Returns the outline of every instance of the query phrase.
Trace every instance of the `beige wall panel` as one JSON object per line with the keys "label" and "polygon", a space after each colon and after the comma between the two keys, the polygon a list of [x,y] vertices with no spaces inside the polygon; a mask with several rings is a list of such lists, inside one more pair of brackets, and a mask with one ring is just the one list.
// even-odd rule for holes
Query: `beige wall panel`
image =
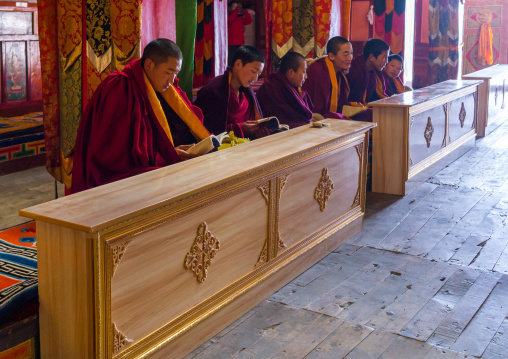
{"label": "beige wall panel", "polygon": [[[267,205],[258,188],[252,188],[212,205],[202,208],[180,218],[138,235],[128,246],[112,280],[111,295],[112,321],[127,338],[136,341],[158,329],[228,285],[234,282],[253,270],[263,247],[267,234]],[[220,247],[212,261],[205,281],[199,284],[193,271],[184,268],[184,260],[192,245],[197,234],[198,227],[204,220],[208,225],[208,230],[220,241]]]}
{"label": "beige wall panel", "polygon": [[445,118],[445,111],[444,106],[439,106],[432,109],[413,116],[410,120],[409,139],[409,144],[410,166],[415,165],[438,151],[445,146],[444,142],[445,138],[446,125]]}
{"label": "beige wall panel", "polygon": [[474,129],[475,113],[475,99],[473,93],[455,100],[450,103],[449,112],[449,137],[451,143]]}
{"label": "beige wall panel", "polygon": [[[279,229],[280,237],[285,244],[289,248],[319,229],[327,225],[351,209],[357,193],[359,180],[360,161],[355,146],[351,146],[333,154],[321,160],[296,170],[290,173],[281,195],[279,221]],[[327,168],[328,175],[333,184],[333,188],[325,207],[324,211],[320,211],[320,206],[314,197],[314,192],[321,179],[323,168]]]}

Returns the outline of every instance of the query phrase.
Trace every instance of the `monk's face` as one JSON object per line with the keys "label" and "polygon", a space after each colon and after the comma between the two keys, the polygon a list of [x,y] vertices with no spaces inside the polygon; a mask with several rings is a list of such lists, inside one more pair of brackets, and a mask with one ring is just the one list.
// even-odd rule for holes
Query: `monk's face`
{"label": "monk's face", "polygon": [[236,82],[240,83],[244,87],[249,87],[252,82],[257,81],[258,77],[262,73],[264,66],[263,62],[257,61],[251,62],[244,65],[240,59],[237,59],[233,66],[232,73],[232,82]]}
{"label": "monk's face", "polygon": [[389,62],[383,70],[390,78],[395,78],[399,76],[402,71],[402,64],[400,61],[393,59],[393,60]]}
{"label": "monk's face", "polygon": [[369,59],[372,63],[375,69],[379,71],[382,71],[386,64],[387,64],[388,52],[386,49],[385,51],[381,52],[379,56],[378,57],[374,57],[373,53],[369,55]]}
{"label": "monk's face", "polygon": [[182,64],[182,60],[172,57],[168,57],[167,61],[157,65],[150,59],[146,59],[144,65],[144,70],[147,76],[155,91],[161,93],[168,89],[172,85],[180,70]]}
{"label": "monk's face", "polygon": [[334,68],[336,72],[342,71],[346,71],[346,72],[350,69],[351,63],[353,56],[353,49],[351,43],[347,42],[349,43],[342,44],[336,54],[328,53],[328,58],[333,62]]}
{"label": "monk's face", "polygon": [[286,76],[288,79],[291,85],[296,88],[298,87],[302,87],[307,77],[306,71],[307,67],[306,61],[302,59],[299,67],[297,71],[295,72],[294,70],[290,69],[286,72]]}

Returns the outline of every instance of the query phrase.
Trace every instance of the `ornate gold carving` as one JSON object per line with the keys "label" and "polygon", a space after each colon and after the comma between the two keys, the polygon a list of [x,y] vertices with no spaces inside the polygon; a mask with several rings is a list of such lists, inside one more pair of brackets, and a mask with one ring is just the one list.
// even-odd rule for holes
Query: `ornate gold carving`
{"label": "ornate gold carving", "polygon": [[282,240],[280,236],[280,232],[277,233],[278,237],[278,251],[279,251],[287,247],[283,241]]}
{"label": "ornate gold carving", "polygon": [[213,236],[209,230],[206,222],[202,222],[197,229],[197,235],[191,248],[191,250],[187,254],[184,261],[184,269],[191,269],[196,275],[197,281],[200,283],[204,282],[207,277],[208,269],[210,266],[213,258],[220,247],[220,243],[218,239]]}
{"label": "ornate gold carving", "polygon": [[431,117],[428,117],[428,120],[427,125],[424,132],[424,136],[426,140],[427,144],[427,148],[431,147],[430,146],[431,141],[433,133],[434,133],[434,128],[431,121]]}
{"label": "ornate gold carving", "polygon": [[496,85],[494,97],[495,106],[497,106],[498,94],[498,89]]}
{"label": "ornate gold carving", "polygon": [[134,340],[126,338],[126,336],[119,331],[115,323],[113,323],[114,336],[113,334],[114,340],[113,349],[114,353],[116,353],[126,346],[131,344]]}
{"label": "ornate gold carving", "polygon": [[267,182],[262,185],[257,188],[261,191],[261,193],[265,199],[266,203],[269,203],[270,185],[270,181]]}
{"label": "ornate gold carving", "polygon": [[279,200],[281,197],[282,191],[287,181],[287,179],[289,176],[289,174],[282,176],[279,177]]}
{"label": "ornate gold carving", "polygon": [[256,264],[255,263],[255,267],[257,267],[267,262],[268,260],[268,240],[265,240],[262,250],[258,258],[258,260]]}
{"label": "ornate gold carving", "polygon": [[[358,186],[351,208],[360,205],[361,199],[362,179],[361,175],[363,171],[359,171]],[[361,143],[355,146],[356,151],[359,158],[359,163],[361,167],[362,164],[363,150],[364,146],[364,142]]]}
{"label": "ornate gold carving", "polygon": [[414,116],[412,116],[410,117],[409,132],[410,132],[412,128],[414,121]]}
{"label": "ornate gold carving", "polygon": [[127,241],[114,247],[111,252],[113,268],[113,273],[112,275],[113,277],[119,264],[124,255],[127,245],[132,241],[130,240]]}
{"label": "ornate gold carving", "polygon": [[322,175],[316,188],[314,192],[314,199],[318,202],[320,206],[320,210],[323,212],[325,208],[327,202],[333,188],[333,183],[328,175],[326,166],[322,171]]}
{"label": "ornate gold carving", "polygon": [[462,103],[459,115],[459,119],[462,129],[464,126],[464,124],[466,116],[466,112],[464,102],[462,102]]}

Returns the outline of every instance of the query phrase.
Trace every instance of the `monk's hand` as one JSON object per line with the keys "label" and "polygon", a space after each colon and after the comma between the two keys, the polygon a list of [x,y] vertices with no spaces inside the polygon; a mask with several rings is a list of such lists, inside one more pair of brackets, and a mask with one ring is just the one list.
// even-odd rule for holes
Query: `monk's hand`
{"label": "monk's hand", "polygon": [[186,160],[197,157],[199,155],[195,154],[191,154],[187,152],[194,144],[190,144],[192,145],[181,145],[177,147],[175,147],[175,149],[178,155],[180,156],[182,160]]}
{"label": "monk's hand", "polygon": [[259,128],[260,127],[257,121],[244,121],[241,126],[242,130],[245,134],[252,135],[256,133],[256,132]]}

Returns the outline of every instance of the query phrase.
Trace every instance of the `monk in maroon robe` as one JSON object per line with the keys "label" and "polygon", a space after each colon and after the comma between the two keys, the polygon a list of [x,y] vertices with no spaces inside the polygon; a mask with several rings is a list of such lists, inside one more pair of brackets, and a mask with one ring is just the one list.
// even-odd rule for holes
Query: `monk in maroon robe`
{"label": "monk in maroon robe", "polygon": [[204,115],[204,125],[210,132],[217,134],[233,131],[236,137],[247,138],[258,138],[269,134],[265,127],[259,127],[257,120],[261,119],[263,115],[253,91],[250,87],[251,83],[257,80],[263,69],[265,60],[263,54],[253,46],[245,45],[237,49],[232,59],[232,67],[228,68],[225,73],[210,80],[198,93],[194,104],[202,110]]}
{"label": "monk in maroon robe", "polygon": [[384,91],[384,84],[383,77],[381,73],[387,62],[388,53],[390,49],[388,44],[382,40],[378,39],[369,39],[364,48],[363,54],[357,57],[352,61],[350,70],[347,77],[350,88],[349,99],[350,104],[360,104],[365,105],[370,102],[387,97]]}
{"label": "monk in maroon robe", "polygon": [[345,75],[350,68],[353,54],[352,45],[348,40],[339,36],[330,39],[327,44],[327,56],[314,61],[307,70],[308,77],[303,86],[303,90],[308,92],[314,106],[313,112],[321,114],[324,118],[347,118],[341,114],[343,105],[348,105],[349,86]]}
{"label": "monk in maroon robe", "polygon": [[266,116],[273,116],[277,117],[280,123],[285,124],[292,128],[312,123],[313,105],[308,93],[302,90],[301,88],[307,77],[306,72],[307,67],[305,57],[296,52],[289,52],[281,58],[279,71],[271,74],[267,77],[257,92],[257,97],[263,113]]}
{"label": "monk in maroon robe", "polygon": [[402,81],[400,78],[400,75],[403,69],[403,60],[401,56],[396,54],[393,54],[388,57],[388,61],[387,65],[383,68],[382,75],[384,80],[385,88],[385,92],[387,96],[391,96],[402,93],[406,91]]}
{"label": "monk in maroon robe", "polygon": [[175,43],[166,39],[157,39],[148,44],[144,50],[142,59],[130,62],[123,71],[116,71],[108,76],[98,87],[88,105],[79,126],[73,157],[72,188],[69,192],[74,193],[139,174],[172,164],[191,157],[186,151],[191,143],[205,138],[210,135],[202,123],[203,116],[199,108],[192,106],[185,94],[178,86],[176,76],[181,66],[182,53]]}

